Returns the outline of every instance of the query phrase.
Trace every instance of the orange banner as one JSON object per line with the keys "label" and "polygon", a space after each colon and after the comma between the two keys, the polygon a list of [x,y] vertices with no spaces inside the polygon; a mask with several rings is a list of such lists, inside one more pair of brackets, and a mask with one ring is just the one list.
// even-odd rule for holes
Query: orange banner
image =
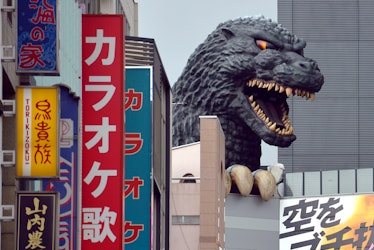
{"label": "orange banner", "polygon": [[337,249],[344,250],[359,249],[374,250],[374,195],[370,194],[362,194],[360,195],[346,195],[334,196],[281,199],[280,208],[280,249]]}

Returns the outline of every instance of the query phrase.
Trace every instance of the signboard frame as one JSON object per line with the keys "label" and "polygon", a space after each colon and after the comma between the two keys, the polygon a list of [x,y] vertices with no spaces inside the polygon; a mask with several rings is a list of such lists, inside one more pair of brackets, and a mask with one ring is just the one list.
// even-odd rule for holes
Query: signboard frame
{"label": "signboard frame", "polygon": [[125,232],[124,236],[126,249],[146,250],[151,249],[152,241],[152,209],[153,204],[152,200],[153,196],[152,157],[152,121],[153,113],[152,109],[153,83],[153,66],[130,66],[126,68],[126,89],[124,102],[126,114],[125,151],[126,166],[125,187],[125,220]]}
{"label": "signboard frame", "polygon": [[[19,178],[57,178],[59,175],[59,125],[60,110],[59,87],[54,87],[18,86],[16,90],[16,97],[17,105],[16,109],[17,131],[17,139],[16,176]],[[50,120],[51,123],[45,122]]]}
{"label": "signboard frame", "polygon": [[60,69],[59,56],[59,0],[37,1],[28,0],[28,3],[17,4],[17,44],[16,67],[17,74],[48,75],[59,75],[59,67]]}
{"label": "signboard frame", "polygon": [[[16,250],[35,249],[45,247],[45,249],[56,250],[58,249],[57,244],[57,230],[59,209],[58,202],[58,198],[59,194],[56,192],[35,192],[19,191],[16,195],[16,206],[17,210],[16,225]],[[45,246],[46,242],[42,240],[43,235],[47,237],[47,242],[48,246]],[[43,234],[44,230],[48,233]],[[52,209],[48,208],[52,205]]]}
{"label": "signboard frame", "polygon": [[123,249],[123,229],[124,213],[123,188],[124,168],[123,141],[124,119],[123,103],[124,93],[124,15],[97,15],[83,14],[82,19],[82,167],[81,190],[82,194],[81,221],[81,249],[88,249],[105,248]]}

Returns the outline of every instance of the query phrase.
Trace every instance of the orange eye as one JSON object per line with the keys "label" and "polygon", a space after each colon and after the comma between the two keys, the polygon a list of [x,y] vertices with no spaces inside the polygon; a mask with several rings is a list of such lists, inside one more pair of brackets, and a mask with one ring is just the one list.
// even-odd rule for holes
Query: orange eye
{"label": "orange eye", "polygon": [[277,49],[276,46],[269,42],[262,40],[256,40],[256,44],[261,50],[272,49]]}
{"label": "orange eye", "polygon": [[267,46],[267,42],[262,40],[256,40],[256,44],[261,50],[265,50]]}

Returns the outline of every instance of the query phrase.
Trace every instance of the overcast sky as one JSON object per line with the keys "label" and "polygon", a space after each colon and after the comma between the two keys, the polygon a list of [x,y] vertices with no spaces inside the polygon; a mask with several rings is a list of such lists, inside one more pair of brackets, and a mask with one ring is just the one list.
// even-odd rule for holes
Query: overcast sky
{"label": "overcast sky", "polygon": [[[171,86],[176,82],[186,64],[189,57],[194,51],[197,46],[204,41],[209,34],[221,23],[225,21],[242,17],[263,15],[267,18],[277,21],[277,0],[181,0],[134,0],[138,2],[139,20],[139,37],[154,38],[167,75]],[[277,162],[277,147],[272,146],[262,143],[262,150],[261,165],[267,165]]]}
{"label": "overcast sky", "polygon": [[181,73],[189,57],[198,45],[203,42],[208,35],[222,22],[240,17],[262,15],[273,20],[277,21],[277,0],[187,0],[137,0],[139,8],[139,37],[154,38],[171,86],[173,85]]}

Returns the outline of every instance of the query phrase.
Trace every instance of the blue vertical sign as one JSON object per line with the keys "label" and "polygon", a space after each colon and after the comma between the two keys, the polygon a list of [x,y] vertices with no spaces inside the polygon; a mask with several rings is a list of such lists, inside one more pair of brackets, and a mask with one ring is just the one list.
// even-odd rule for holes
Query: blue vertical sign
{"label": "blue vertical sign", "polygon": [[41,1],[37,0],[25,0],[23,1],[18,1],[17,10],[17,73],[36,74],[47,74],[56,75],[59,73],[58,64],[58,31],[57,26],[58,22],[57,13],[57,0],[45,0]]}
{"label": "blue vertical sign", "polygon": [[151,147],[152,112],[151,105],[152,67],[126,67],[126,86],[124,106],[126,118],[125,131],[125,188],[124,192],[125,200],[125,215],[124,232],[125,249],[144,250],[151,250],[151,235],[152,231],[151,226]]}
{"label": "blue vertical sign", "polygon": [[60,101],[61,105],[60,118],[60,135],[59,139],[60,149],[60,175],[59,179],[46,179],[42,181],[44,191],[55,191],[59,192],[59,238],[59,249],[72,250],[78,250],[77,245],[77,236],[78,232],[77,223],[77,210],[78,194],[77,190],[78,160],[78,98],[71,94],[68,88],[64,87],[60,87]]}

